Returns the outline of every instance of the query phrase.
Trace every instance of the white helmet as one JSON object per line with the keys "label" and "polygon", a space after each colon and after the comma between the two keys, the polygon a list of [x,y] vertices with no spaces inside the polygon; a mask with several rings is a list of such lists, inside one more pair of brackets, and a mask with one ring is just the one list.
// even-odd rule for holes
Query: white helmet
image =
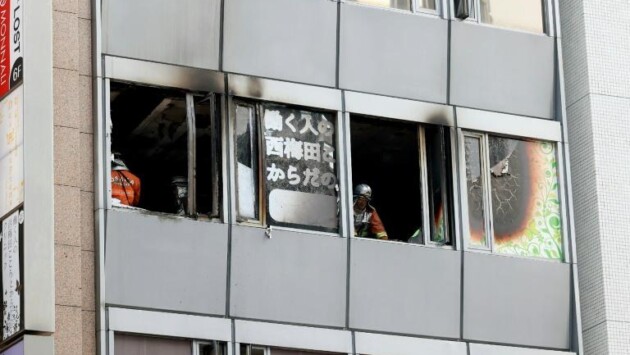
{"label": "white helmet", "polygon": [[370,186],[366,184],[360,184],[355,187],[353,196],[355,197],[353,198],[363,197],[370,201],[372,197],[372,190]]}
{"label": "white helmet", "polygon": [[129,170],[125,163],[123,161],[120,157],[119,153],[112,153],[111,158],[111,165],[113,170]]}

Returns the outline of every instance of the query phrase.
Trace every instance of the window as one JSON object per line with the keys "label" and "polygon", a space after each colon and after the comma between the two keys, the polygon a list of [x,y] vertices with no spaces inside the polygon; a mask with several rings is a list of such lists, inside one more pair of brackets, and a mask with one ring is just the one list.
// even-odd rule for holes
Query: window
{"label": "window", "polygon": [[116,333],[114,340],[114,353],[117,355],[191,355],[192,351],[192,342],[188,340],[155,337],[135,335]]}
{"label": "window", "polygon": [[466,132],[464,136],[464,148],[466,190],[463,196],[467,202],[467,249],[487,250],[502,254],[544,258],[559,260],[563,260],[562,233],[555,144],[541,141],[530,141]]}
{"label": "window", "polygon": [[339,224],[337,170],[336,159],[334,114],[269,103],[252,103],[239,100],[235,102],[233,111],[235,152],[234,151],[237,193],[237,214],[239,221],[267,225],[272,225],[311,229],[330,232],[337,232]]}
{"label": "window", "polygon": [[115,333],[114,340],[114,353],[117,355],[228,355],[226,342],[214,341],[194,341],[186,339],[155,337],[156,336],[139,335],[120,333]]}
{"label": "window", "polygon": [[[508,28],[537,33],[545,33],[544,6],[544,0],[454,0],[455,4],[455,16],[462,19],[469,17],[483,23]],[[463,10],[467,7],[468,12]]]}
{"label": "window", "polygon": [[112,206],[122,208],[128,208],[181,215],[212,218],[219,217],[220,191],[220,139],[219,112],[215,96],[167,89],[112,82],[110,97],[112,132],[111,140],[112,162]]}
{"label": "window", "polygon": [[343,355],[339,353],[325,352],[308,351],[302,350],[281,348],[261,346],[242,344],[240,344],[240,355]]}
{"label": "window", "polygon": [[371,222],[364,214],[375,213],[379,216],[389,240],[414,243],[443,245],[452,243],[452,212],[450,202],[452,200],[450,152],[450,130],[444,127],[358,116],[351,116],[352,173],[353,185],[367,184],[372,190],[372,198],[366,208],[362,209],[355,194],[353,211],[355,215],[355,236],[385,239],[369,230]]}
{"label": "window", "polygon": [[[392,8],[404,10],[412,10],[412,0],[347,0],[350,2],[355,2],[360,4],[364,4],[374,6]],[[428,10],[436,11],[439,0],[419,0],[416,2],[416,6],[419,11]]]}
{"label": "window", "polygon": [[193,355],[228,355],[226,343],[224,342],[212,341],[214,342],[200,342],[196,343],[197,353]]}

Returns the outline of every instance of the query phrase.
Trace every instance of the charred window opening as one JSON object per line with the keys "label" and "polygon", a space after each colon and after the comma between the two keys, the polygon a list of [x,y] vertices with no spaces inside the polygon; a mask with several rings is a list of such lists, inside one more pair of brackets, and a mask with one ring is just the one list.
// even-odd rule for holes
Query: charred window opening
{"label": "charred window opening", "polygon": [[219,112],[213,95],[203,95],[176,90],[112,82],[110,96],[112,133],[111,138],[112,166],[112,203],[113,207],[132,208],[150,211],[191,216],[219,217],[220,176]]}
{"label": "charred window opening", "polygon": [[388,237],[384,238],[377,234],[356,232],[362,227],[357,219],[361,212],[361,208],[357,203],[360,197],[360,192],[355,191],[353,211],[355,215],[355,235],[422,244],[451,244],[451,186],[450,145],[449,130],[439,126],[422,126],[415,123],[387,120],[368,117],[352,116],[351,123],[352,168],[353,186],[359,188],[360,183],[371,187],[372,199],[364,210],[372,212],[376,210]]}
{"label": "charred window opening", "polygon": [[504,254],[562,260],[563,256],[561,218],[556,153],[554,144],[541,141],[531,141],[465,132],[464,152],[468,187],[466,197],[468,201],[468,247],[485,249]]}
{"label": "charred window opening", "polygon": [[337,174],[334,114],[296,107],[269,103],[254,103],[237,100],[234,105],[234,138],[235,144],[234,155],[236,171],[237,199],[236,208],[239,221],[268,225],[303,228],[329,232],[337,232],[339,223]]}

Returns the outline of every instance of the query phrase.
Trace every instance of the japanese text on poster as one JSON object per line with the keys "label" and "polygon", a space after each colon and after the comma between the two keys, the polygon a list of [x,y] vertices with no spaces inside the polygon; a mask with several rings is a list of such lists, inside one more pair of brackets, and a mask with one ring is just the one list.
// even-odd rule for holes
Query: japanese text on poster
{"label": "japanese text on poster", "polygon": [[[337,209],[336,205],[337,183],[335,149],[334,141],[335,127],[332,121],[332,115],[269,105],[264,110],[265,176],[267,191],[270,196],[269,206],[271,217],[276,220],[296,222],[334,229],[337,223],[336,219]],[[297,211],[298,205],[303,212]]]}
{"label": "japanese text on poster", "polygon": [[23,202],[24,194],[23,159],[23,88],[19,88],[3,99],[0,103],[0,214],[0,218],[5,215],[18,206]]}
{"label": "japanese text on poster", "polygon": [[3,300],[3,340],[8,338],[18,332],[21,326],[21,307],[20,253],[20,227],[24,221],[24,214],[21,210],[15,212],[2,221],[2,278]]}

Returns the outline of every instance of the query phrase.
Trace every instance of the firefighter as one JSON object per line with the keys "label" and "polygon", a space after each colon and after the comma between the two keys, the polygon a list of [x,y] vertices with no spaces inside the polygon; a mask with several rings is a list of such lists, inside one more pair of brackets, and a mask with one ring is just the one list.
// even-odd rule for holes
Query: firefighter
{"label": "firefighter", "polygon": [[111,173],[112,195],[112,199],[114,204],[118,203],[123,205],[132,206],[138,206],[140,199],[141,183],[139,178],[130,172],[126,165],[117,153],[113,153],[112,156],[112,169]]}
{"label": "firefighter", "polygon": [[357,237],[372,238],[387,240],[388,236],[381,220],[375,208],[370,205],[372,194],[371,188],[366,184],[360,184],[355,187],[353,196],[354,206],[354,227],[355,231],[354,235]]}

